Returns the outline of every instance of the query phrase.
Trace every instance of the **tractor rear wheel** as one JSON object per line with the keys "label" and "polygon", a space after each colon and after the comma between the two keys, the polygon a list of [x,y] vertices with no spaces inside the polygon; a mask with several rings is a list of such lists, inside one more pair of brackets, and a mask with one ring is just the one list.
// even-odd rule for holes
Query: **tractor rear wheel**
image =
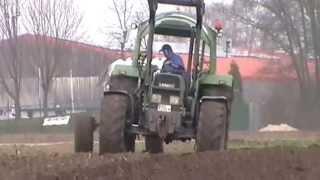
{"label": "tractor rear wheel", "polygon": [[100,154],[109,153],[119,153],[123,152],[134,151],[135,141],[135,135],[130,135],[126,133],[126,129],[128,125],[127,121],[128,115],[129,102],[127,97],[122,95],[109,95],[104,97],[102,103],[101,107],[101,111],[99,131],[99,150]]}
{"label": "tractor rear wheel", "polygon": [[92,152],[93,150],[93,135],[95,127],[94,118],[89,115],[85,113],[80,113],[78,114],[72,115],[72,118],[71,118],[74,125],[74,149],[76,153],[85,152]]}
{"label": "tractor rear wheel", "polygon": [[208,101],[204,101],[200,106],[199,118],[198,123],[196,141],[196,147],[198,152],[206,151],[210,151],[212,150],[217,151],[221,151],[226,149],[228,129],[228,114],[226,104],[222,102]]}
{"label": "tractor rear wheel", "polygon": [[145,136],[145,147],[147,152],[152,153],[162,153],[163,151],[163,142],[159,136]]}

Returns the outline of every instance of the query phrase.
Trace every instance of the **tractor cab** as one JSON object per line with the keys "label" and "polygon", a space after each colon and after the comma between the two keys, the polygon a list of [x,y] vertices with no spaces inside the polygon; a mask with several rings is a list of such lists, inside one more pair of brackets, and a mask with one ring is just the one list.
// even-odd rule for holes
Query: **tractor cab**
{"label": "tractor cab", "polygon": [[[217,35],[217,31],[209,27],[202,24],[205,6],[203,0],[185,0],[179,1],[157,0],[149,0],[150,18],[139,26],[135,46],[135,51],[136,66],[138,67],[141,81],[147,98],[144,99],[143,105],[147,115],[147,119],[159,119],[160,115],[163,119],[169,118],[182,119],[181,123],[191,126],[195,124],[194,122],[197,114],[191,112],[196,108],[197,100],[197,84],[201,74],[204,70],[205,63],[204,61],[205,53],[214,61],[216,58],[216,45],[215,40]],[[182,74],[176,74],[168,72],[164,73],[155,73],[153,66],[154,57],[158,54],[159,49],[155,48],[155,38],[158,37],[174,37],[184,42],[187,46],[187,50],[184,54],[185,60],[185,72]],[[196,18],[184,13],[178,12],[172,12],[156,15],[157,8],[159,3],[167,4],[188,6],[196,8]],[[146,127],[157,132],[156,124],[151,121],[147,121]],[[142,49],[142,40],[147,38],[147,44],[146,49]],[[216,66],[212,65],[212,71],[214,71]],[[153,114],[157,111],[156,115],[151,116],[147,114]],[[145,65],[141,69],[141,64]],[[170,135],[174,132],[168,132]],[[142,59],[143,63],[139,63]]]}
{"label": "tractor cab", "polygon": [[[148,0],[149,6],[149,20],[143,23],[139,26],[138,35],[136,40],[135,53],[135,59],[139,59],[141,55],[141,43],[143,38],[147,39],[147,43],[146,56],[147,60],[146,67],[146,72],[142,78],[146,78],[145,85],[147,86],[151,84],[152,78],[148,78],[152,76],[152,67],[154,44],[155,35],[168,36],[187,39],[189,43],[187,67],[185,67],[187,74],[191,75],[191,73],[197,74],[198,69],[200,69],[199,64],[200,66],[200,58],[199,54],[201,40],[202,30],[202,19],[204,12],[205,6],[203,0],[176,0],[172,1],[166,0]],[[195,7],[197,11],[197,16],[196,20],[188,15],[183,13],[174,12],[161,14],[156,16],[156,13],[159,3],[167,4],[188,6]],[[191,72],[193,68],[195,71]],[[205,46],[205,43],[202,45]]]}

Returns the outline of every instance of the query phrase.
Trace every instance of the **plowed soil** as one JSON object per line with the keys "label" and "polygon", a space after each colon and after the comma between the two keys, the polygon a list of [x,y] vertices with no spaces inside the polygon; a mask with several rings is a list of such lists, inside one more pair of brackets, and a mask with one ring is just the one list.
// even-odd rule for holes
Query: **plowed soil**
{"label": "plowed soil", "polygon": [[[235,149],[224,152],[212,152],[196,153],[192,152],[192,143],[182,146],[167,147],[168,153],[159,155],[151,155],[146,153],[122,154],[98,156],[97,154],[72,154],[72,143],[60,144],[60,140],[66,140],[70,138],[64,139],[49,137],[53,140],[53,144],[49,145],[43,144],[44,139],[40,138],[42,143],[37,145],[30,144],[26,145],[6,145],[0,146],[0,180],[110,180],[199,180],[289,180],[320,180],[320,149],[317,145],[300,148],[296,147],[284,147],[280,146],[263,149]],[[318,140],[319,135],[313,135],[312,140]],[[22,139],[16,137],[16,141],[21,143]],[[29,143],[37,140],[32,139]]]}
{"label": "plowed soil", "polygon": [[283,180],[314,180],[318,180],[320,176],[320,150],[291,151],[278,149],[279,150],[237,151],[218,153],[212,152],[172,155],[159,155],[135,154],[109,155],[101,156],[84,154],[80,155],[67,155],[61,156],[57,154],[45,154],[39,153],[27,156],[16,156],[2,155],[0,161],[0,180],[110,180],[197,180],[211,180],[215,179],[220,180]]}

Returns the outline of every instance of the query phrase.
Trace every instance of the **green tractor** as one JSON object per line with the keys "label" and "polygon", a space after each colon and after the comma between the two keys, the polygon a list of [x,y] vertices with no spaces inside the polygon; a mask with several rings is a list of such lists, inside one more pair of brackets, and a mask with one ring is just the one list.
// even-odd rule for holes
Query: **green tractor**
{"label": "green tractor", "polygon": [[[144,136],[146,149],[149,153],[158,153],[163,152],[163,143],[167,144],[176,140],[185,141],[195,139],[196,151],[222,150],[227,149],[229,120],[233,95],[233,77],[216,75],[216,51],[218,31],[202,24],[205,6],[203,0],[148,0],[150,15],[149,21],[139,24],[132,65],[116,65],[112,70],[109,82],[109,88],[104,93],[99,121],[82,114],[75,117],[75,152],[88,152],[93,150],[93,131],[98,127],[99,137],[99,146],[100,154],[111,153],[135,152],[135,140],[138,135]],[[189,51],[186,71],[190,78],[186,78],[181,75],[157,72],[157,68],[152,65],[154,35],[175,36],[189,39]],[[156,11],[159,3],[196,7],[197,14],[195,19],[183,13],[175,12],[156,15]],[[209,68],[205,69],[204,53],[209,52],[210,59]],[[148,37],[146,51],[142,51],[142,39]],[[205,47],[210,48],[205,52]]]}

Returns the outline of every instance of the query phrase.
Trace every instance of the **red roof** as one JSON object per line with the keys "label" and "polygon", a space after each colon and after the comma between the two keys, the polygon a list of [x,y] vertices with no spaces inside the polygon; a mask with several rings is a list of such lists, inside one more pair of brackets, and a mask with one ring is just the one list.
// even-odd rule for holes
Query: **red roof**
{"label": "red roof", "polygon": [[[264,59],[260,57],[250,56],[252,57],[243,57],[219,58],[217,62],[217,73],[222,75],[224,74],[228,74],[232,62],[235,62],[238,66],[244,80],[252,80],[275,81],[287,81],[296,80],[297,76],[292,65],[292,62],[289,56],[284,53],[267,53],[262,50],[254,50],[252,54],[262,54],[262,57],[266,56],[278,57],[273,60],[271,59]],[[102,54],[108,62],[120,58],[120,51],[87,44],[78,42],[65,40],[60,41],[64,41],[66,46],[72,48],[90,51]],[[35,41],[36,36],[30,34],[21,35],[19,38],[30,41]],[[309,68],[311,72],[314,72],[314,64],[309,62]],[[50,37],[46,37],[46,39],[49,43],[56,40]],[[184,53],[182,56],[185,62],[186,62],[188,55]],[[126,52],[125,56],[128,57],[133,54],[131,52]],[[245,52],[245,49],[237,49],[241,52]],[[208,66],[208,61],[206,61],[206,62]]]}
{"label": "red roof", "polygon": [[[263,81],[282,82],[295,81],[297,80],[297,76],[290,57],[284,53],[275,53],[269,54],[271,58],[272,57],[278,57],[274,59],[264,59],[260,57],[238,57],[222,58],[218,58],[217,65],[217,74],[223,75],[227,75],[230,70],[231,63],[235,62],[238,66],[243,79],[244,80],[254,80]],[[311,73],[314,73],[314,63],[310,62],[308,65]],[[186,54],[181,54],[184,61],[185,66],[187,65],[188,55]],[[206,67],[207,68],[209,64],[209,59],[210,58],[206,57]],[[158,54],[154,54],[155,58],[163,55]],[[262,50],[255,52],[256,54],[263,51]],[[266,53],[263,54],[266,55]]]}
{"label": "red roof", "polygon": [[[283,53],[277,53],[272,55],[279,57],[274,60],[268,59],[262,59],[259,57],[238,57],[222,58],[218,58],[217,65],[217,74],[224,75],[228,74],[230,70],[231,63],[235,62],[238,66],[243,79],[245,80],[278,81],[288,81],[297,80],[297,76],[290,57]],[[308,64],[310,72],[314,74],[314,63],[310,62]],[[186,65],[188,58],[186,54],[182,55]],[[208,58],[206,58],[206,66],[210,65],[209,64]]]}
{"label": "red roof", "polygon": [[230,67],[231,63],[234,62],[238,65],[240,71],[243,79],[246,80],[257,80],[276,81],[296,80],[294,73],[290,68],[289,71],[285,73],[279,73],[281,68],[285,68],[285,65],[275,65],[274,62],[247,57],[237,57],[235,58],[219,59],[217,65],[217,73],[220,74],[228,74]]}
{"label": "red roof", "polygon": [[[104,56],[106,60],[114,60],[120,57],[121,57],[121,55],[120,50],[115,50],[98,46],[88,44],[80,42],[72,41],[68,40],[58,39],[58,41],[63,42],[63,46],[66,48],[75,49],[82,51],[88,51],[100,54]],[[36,38],[41,38],[41,42],[43,39],[46,43],[50,44],[55,42],[56,40],[55,38],[47,36],[42,36],[30,34],[24,34],[19,36],[19,40],[21,40],[29,43],[33,43],[39,39]],[[131,53],[130,52],[126,52],[125,55],[126,57],[130,56]]]}

